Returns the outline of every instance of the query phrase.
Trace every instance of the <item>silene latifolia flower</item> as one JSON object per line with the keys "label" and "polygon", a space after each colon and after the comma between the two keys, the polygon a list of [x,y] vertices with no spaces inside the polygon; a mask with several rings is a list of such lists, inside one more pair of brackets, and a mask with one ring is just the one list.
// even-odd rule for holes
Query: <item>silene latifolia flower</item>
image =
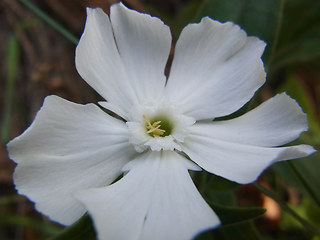
{"label": "silene latifolia flower", "polygon": [[[116,113],[121,119],[109,115],[95,104],[84,105],[73,103],[56,96],[48,96],[31,126],[20,136],[8,143],[9,156],[17,163],[14,178],[17,190],[35,202],[37,209],[55,221],[69,226],[88,211],[94,221],[99,239],[191,240],[199,232],[219,226],[220,222],[218,217],[201,196],[193,183],[188,171],[198,171],[202,169],[230,180],[244,184],[255,181],[262,171],[274,162],[307,156],[315,151],[311,146],[305,145],[278,147],[296,139],[300,133],[307,130],[307,120],[299,105],[285,93],[277,95],[246,114],[230,120],[216,121],[212,119],[231,114],[248,102],[265,81],[266,76],[261,58],[265,46],[264,42],[255,37],[248,37],[240,27],[230,22],[223,23],[204,17],[199,24],[190,24],[184,28],[176,45],[174,58],[167,82],[164,72],[171,46],[171,36],[169,28],[157,18],[128,9],[120,3],[111,6],[110,17],[100,9],[87,9],[87,18],[84,32],[76,50],[76,67],[82,78],[107,101],[99,103],[102,107]],[[115,181],[122,174],[122,179]]]}

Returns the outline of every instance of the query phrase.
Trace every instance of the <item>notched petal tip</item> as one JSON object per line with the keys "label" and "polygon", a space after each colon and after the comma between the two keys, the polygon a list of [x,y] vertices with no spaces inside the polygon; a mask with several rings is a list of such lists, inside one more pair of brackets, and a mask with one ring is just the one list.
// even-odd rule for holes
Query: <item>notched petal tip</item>
{"label": "notched petal tip", "polygon": [[287,92],[283,92],[281,93],[276,95],[276,96],[280,95],[278,96],[283,96],[284,100],[285,98],[289,99],[287,101],[289,102],[290,101],[292,105],[295,105],[297,109],[297,111],[301,112],[301,114],[306,115],[307,115],[303,110],[303,109],[300,105],[298,101],[290,96]]}
{"label": "notched petal tip", "polygon": [[207,23],[213,25],[210,27],[218,27],[222,26],[226,28],[233,28],[233,29],[241,32],[249,39],[253,39],[258,40],[261,45],[262,51],[263,52],[267,44],[266,42],[258,37],[254,36],[248,36],[248,35],[245,29],[244,29],[239,25],[231,21],[222,22],[218,20],[212,19],[211,17],[207,16],[201,19],[200,23],[190,23],[195,25],[203,23]]}
{"label": "notched petal tip", "polygon": [[211,27],[223,27],[226,29],[230,28],[231,30],[232,28],[234,32],[240,32],[246,37],[248,42],[253,42],[249,44],[255,44],[255,51],[257,51],[261,52],[261,57],[263,53],[267,44],[266,42],[258,37],[254,36],[248,36],[248,35],[245,29],[244,29],[239,25],[233,22],[229,21],[225,22],[221,22],[217,20],[215,20],[209,17],[203,17],[200,23],[204,22],[212,25]]}
{"label": "notched petal tip", "polygon": [[168,28],[169,28],[168,26],[164,24],[164,22],[159,18],[151,15],[147,13],[142,13],[137,11],[133,9],[131,9],[126,6],[121,2],[117,3],[116,3],[112,5],[111,4],[110,11],[110,15],[115,14],[122,14],[120,13],[127,14],[134,14],[139,15],[146,16],[150,17],[151,20],[158,21],[165,25]]}
{"label": "notched petal tip", "polygon": [[[260,56],[260,57],[262,56],[267,45],[267,43],[263,40],[260,39],[260,38],[253,36],[247,36],[247,44],[249,44],[253,46],[254,47],[250,48],[249,47],[250,51],[254,51],[258,53]],[[262,59],[261,60],[263,63]]]}
{"label": "notched petal tip", "polygon": [[107,15],[103,10],[102,8],[98,7],[86,7],[86,10],[87,14],[93,14],[99,12],[97,13],[102,13],[106,15]]}
{"label": "notched petal tip", "polygon": [[282,103],[286,105],[287,106],[283,108],[286,109],[292,109],[296,114],[299,118],[303,119],[304,124],[304,128],[301,131],[301,132],[308,131],[309,127],[308,124],[308,120],[307,115],[303,110],[299,103],[286,92],[282,92],[284,93],[277,94],[274,98],[275,99],[284,102]]}

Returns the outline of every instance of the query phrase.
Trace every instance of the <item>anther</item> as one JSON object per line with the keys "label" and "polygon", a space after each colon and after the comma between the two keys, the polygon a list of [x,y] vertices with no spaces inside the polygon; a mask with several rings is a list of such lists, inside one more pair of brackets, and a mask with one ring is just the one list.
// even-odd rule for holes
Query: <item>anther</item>
{"label": "anther", "polygon": [[143,115],[143,117],[146,123],[146,127],[147,131],[146,133],[150,134],[154,137],[162,136],[165,132],[165,130],[159,128],[162,126],[160,125],[161,121],[157,121],[152,124],[151,123],[149,118],[145,115]]}

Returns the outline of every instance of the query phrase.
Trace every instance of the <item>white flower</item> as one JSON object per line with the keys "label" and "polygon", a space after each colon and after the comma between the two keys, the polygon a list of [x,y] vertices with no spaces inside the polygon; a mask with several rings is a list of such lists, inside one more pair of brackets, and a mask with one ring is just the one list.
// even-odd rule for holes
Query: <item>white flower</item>
{"label": "white flower", "polygon": [[[88,9],[85,30],[76,51],[76,66],[81,76],[107,101],[99,104],[122,117],[125,121],[107,114],[94,104],[83,105],[72,103],[56,96],[48,96],[33,123],[23,134],[9,143],[8,148],[11,158],[18,163],[13,179],[19,192],[26,195],[36,203],[36,208],[54,220],[67,225],[73,223],[88,210],[93,218],[100,239],[187,240],[204,230],[220,225],[219,219],[198,192],[189,175],[188,170],[199,171],[200,167],[209,172],[239,183],[249,183],[255,180],[264,169],[274,162],[307,156],[315,151],[311,146],[303,145],[275,148],[297,138],[301,132],[307,130],[307,120],[297,103],[284,93],[276,96],[241,117],[225,121],[212,121],[212,119],[233,113],[251,99],[255,92],[265,81],[265,74],[261,57],[266,43],[254,37],[247,37],[246,33],[237,26],[229,22],[224,24],[205,17],[199,24],[191,24],[185,27],[176,45],[175,54],[167,84],[164,71],[171,45],[171,35],[168,27],[157,18],[130,10],[121,4],[116,4],[111,7],[110,19],[101,9]],[[126,174],[121,179],[113,183],[122,173]]]}

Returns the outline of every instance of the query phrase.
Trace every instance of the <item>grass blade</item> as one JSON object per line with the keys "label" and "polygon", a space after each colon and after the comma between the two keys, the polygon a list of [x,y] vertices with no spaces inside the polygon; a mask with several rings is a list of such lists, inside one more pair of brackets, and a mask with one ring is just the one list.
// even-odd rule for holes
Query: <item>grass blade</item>
{"label": "grass blade", "polygon": [[35,5],[28,0],[20,0],[20,2],[21,2],[25,5],[33,12],[39,17],[55,29],[70,41],[76,45],[77,45],[78,41],[80,40],[76,37],[69,31],[62,26]]}

